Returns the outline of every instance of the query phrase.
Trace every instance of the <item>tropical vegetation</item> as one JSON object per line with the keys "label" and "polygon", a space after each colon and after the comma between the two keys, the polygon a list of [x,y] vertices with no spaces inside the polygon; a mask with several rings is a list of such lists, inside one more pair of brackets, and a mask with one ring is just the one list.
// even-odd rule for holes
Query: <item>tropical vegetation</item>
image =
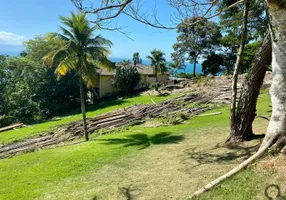
{"label": "tropical vegetation", "polygon": [[155,77],[157,83],[158,81],[158,73],[162,73],[162,75],[165,71],[166,73],[167,67],[166,59],[164,57],[165,53],[161,51],[155,49],[150,52],[152,54],[145,57],[150,60],[151,64],[151,66],[153,69],[155,73]]}
{"label": "tropical vegetation", "polygon": [[[257,0],[233,1],[216,1],[212,2],[195,0],[190,4],[177,0],[168,1],[168,6],[176,10],[172,19],[180,19],[175,28],[163,25],[154,10],[152,21],[142,10],[141,2],[136,4],[131,0],[98,2],[79,0],[71,0],[79,11],[67,17],[61,17],[60,33],[50,33],[24,42],[25,49],[19,56],[11,57],[0,54],[0,127],[23,121],[26,127],[0,133],[0,159],[4,149],[14,153],[12,158],[1,159],[0,168],[5,173],[0,173],[0,199],[129,199],[134,198],[161,199],[184,199],[189,197],[201,199],[261,199],[265,197],[274,199],[268,192],[269,186],[273,186],[280,192],[279,184],[283,193],[275,197],[281,199],[285,188],[286,120],[285,92],[286,82],[286,28],[286,1]],[[113,42],[99,35],[94,35],[95,30],[104,29],[124,33],[120,27],[113,27],[111,22],[121,14],[154,28],[177,30],[177,36],[171,56],[173,63],[167,64],[164,51],[153,49],[147,57],[154,72],[156,81],[149,85],[159,91],[158,74],[163,74],[170,68],[175,76],[193,77],[190,82],[163,87],[167,92],[160,96],[154,95],[154,91],[145,92],[132,97],[102,99],[100,103],[90,106],[91,102],[89,96],[98,89],[99,69],[116,70],[113,86],[125,96],[133,93],[140,80],[140,75],[135,67],[141,67],[142,61],[138,52],[134,53],[132,59],[115,64],[108,60]],[[108,134],[102,135],[101,129],[88,138],[86,118],[118,109],[126,110],[125,107],[140,104],[151,104],[181,95],[184,86],[198,87],[196,93],[212,93],[213,91],[203,92],[211,87],[201,88],[200,80],[213,80],[209,77],[204,78],[197,74],[196,66],[202,60],[203,76],[225,74],[233,76],[222,77],[233,82],[230,88],[222,86],[223,92],[231,88],[231,105],[209,105],[210,111],[176,125],[164,124],[164,118],[148,118],[139,122],[135,121],[118,129],[109,130]],[[24,149],[22,156],[12,148],[21,145],[26,138],[48,137],[53,135],[49,128],[82,119],[83,128],[86,142],[81,138],[76,138],[72,141],[65,141],[49,149],[43,148]],[[263,80],[270,63],[272,71],[272,88],[261,91]],[[182,67],[186,61],[193,64],[193,74],[187,74]],[[241,93],[239,94],[238,76],[243,73],[248,73],[242,83]],[[91,14],[94,18],[91,23],[85,13]],[[183,101],[184,111],[189,112],[188,105]],[[194,92],[193,88],[187,88],[187,92]],[[175,94],[168,93],[175,87]],[[206,106],[193,102],[194,106]],[[256,161],[256,165],[249,165]],[[197,187],[203,187],[197,191]]]}
{"label": "tropical vegetation", "polygon": [[86,122],[85,93],[84,82],[89,87],[95,86],[98,76],[96,70],[100,67],[108,69],[113,69],[113,64],[107,58],[110,53],[109,49],[113,43],[100,35],[94,36],[94,32],[99,28],[96,26],[91,26],[86,14],[80,14],[71,13],[71,17],[60,17],[62,23],[67,27],[61,26],[60,27],[62,34],[56,33],[51,33],[50,36],[59,40],[63,43],[61,47],[48,53],[43,59],[45,65],[50,66],[57,65],[55,73],[59,79],[71,71],[75,72],[79,80],[80,90],[81,109],[83,118],[83,126],[86,140],[88,140],[87,126]]}
{"label": "tropical vegetation", "polygon": [[113,87],[115,87],[119,93],[124,95],[133,94],[134,92],[135,87],[138,86],[139,83],[141,78],[139,73],[135,66],[130,65],[124,66],[124,65],[116,68],[116,73],[113,79]]}

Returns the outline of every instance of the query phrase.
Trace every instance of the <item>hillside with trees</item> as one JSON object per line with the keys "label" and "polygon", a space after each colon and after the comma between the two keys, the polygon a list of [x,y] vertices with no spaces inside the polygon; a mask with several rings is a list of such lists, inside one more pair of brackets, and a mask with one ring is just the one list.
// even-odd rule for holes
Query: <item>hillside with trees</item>
{"label": "hillside with trees", "polygon": [[[286,1],[253,0],[227,1],[223,0],[205,1],[168,0],[160,2],[146,1],[137,0],[99,1],[70,0],[76,11],[60,18],[59,31],[46,33],[23,42],[24,50],[17,56],[0,55],[0,168],[5,173],[0,173],[0,199],[188,199],[281,199],[285,198],[286,186],[285,166],[286,144],[286,102]],[[149,48],[146,54],[141,53],[140,45],[145,45],[143,39],[131,51],[131,56],[116,64],[109,60],[114,44],[103,35],[107,32],[130,38],[127,19],[155,30],[160,30],[163,38],[164,31],[172,31],[176,36],[172,42],[172,51],[167,54],[165,49]],[[116,91],[102,98],[98,93],[100,86]],[[150,67],[142,64],[143,55],[150,63]],[[186,71],[187,63],[192,65],[192,74]],[[197,64],[202,64],[202,74],[197,73]],[[144,88],[136,89],[143,82]],[[166,80],[161,82],[163,75]]]}

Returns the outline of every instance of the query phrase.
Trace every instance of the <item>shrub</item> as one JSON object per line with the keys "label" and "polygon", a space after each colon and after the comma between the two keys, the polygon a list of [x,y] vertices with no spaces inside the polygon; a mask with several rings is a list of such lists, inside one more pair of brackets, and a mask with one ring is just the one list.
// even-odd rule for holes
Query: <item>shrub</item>
{"label": "shrub", "polygon": [[8,116],[4,115],[0,115],[0,128],[6,126],[10,125],[12,122],[11,118]]}
{"label": "shrub", "polygon": [[155,89],[155,91],[159,91],[159,89],[161,85],[159,82],[152,82],[149,87],[151,89]]}
{"label": "shrub", "polygon": [[189,117],[184,113],[179,113],[178,116],[180,119],[184,121],[189,119]]}
{"label": "shrub", "polygon": [[140,81],[140,75],[138,71],[135,67],[119,67],[116,69],[116,73],[113,80],[113,87],[114,87],[120,92],[125,95],[131,94],[133,93],[135,88],[138,84]]}
{"label": "shrub", "polygon": [[191,73],[184,73],[182,72],[178,74],[178,77],[181,78],[185,78],[190,79],[194,77],[195,76]]}

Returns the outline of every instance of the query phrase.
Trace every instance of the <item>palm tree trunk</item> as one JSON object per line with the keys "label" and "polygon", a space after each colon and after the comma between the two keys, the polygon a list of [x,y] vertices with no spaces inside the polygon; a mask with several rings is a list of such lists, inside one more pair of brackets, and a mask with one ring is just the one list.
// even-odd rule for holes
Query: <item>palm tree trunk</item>
{"label": "palm tree trunk", "polygon": [[236,109],[237,89],[237,83],[240,66],[241,66],[242,58],[247,37],[247,28],[248,16],[249,6],[249,2],[246,0],[244,4],[243,25],[242,34],[241,39],[240,46],[235,67],[235,70],[233,74],[232,87],[232,93],[230,111],[230,126],[231,134],[232,136],[234,131],[235,133],[235,119]]}
{"label": "palm tree trunk", "polygon": [[157,83],[158,81],[158,74],[156,70],[155,71],[155,79]]}
{"label": "palm tree trunk", "polygon": [[86,141],[90,140],[89,139],[87,130],[86,115],[85,100],[84,87],[82,78],[80,76],[80,93],[81,107],[83,122],[83,128]]}

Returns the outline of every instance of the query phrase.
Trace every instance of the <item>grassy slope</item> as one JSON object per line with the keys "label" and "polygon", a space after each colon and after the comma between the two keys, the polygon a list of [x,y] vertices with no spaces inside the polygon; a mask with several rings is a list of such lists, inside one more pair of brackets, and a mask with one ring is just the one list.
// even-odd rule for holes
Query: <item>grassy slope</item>
{"label": "grassy slope", "polygon": [[[79,112],[78,114],[71,115],[41,123],[29,126],[19,129],[3,132],[0,133],[0,144],[5,144],[10,143],[17,140],[22,140],[23,138],[36,135],[43,131],[55,126],[68,123],[73,121],[80,120],[82,116]],[[129,98],[122,98],[115,100],[108,100],[92,107],[91,107],[87,113],[87,117],[94,117],[100,114],[111,111],[117,109],[138,104],[151,104],[151,97],[155,102],[159,102],[178,95],[174,95],[174,94],[166,97],[148,96],[137,96]]]}
{"label": "grassy slope", "polygon": [[[285,173],[283,177],[278,177],[282,174],[277,174],[277,168],[270,166],[269,168],[267,165],[268,162],[266,158],[266,162],[261,161],[243,171],[227,180],[210,191],[200,196],[198,199],[202,200],[215,199],[213,200],[230,199],[235,199],[239,200],[250,199],[266,199],[264,195],[264,189],[270,184],[276,184],[285,188],[286,187],[285,180]],[[270,99],[268,94],[265,90],[259,97],[259,101],[257,107],[257,115],[260,116],[271,117],[271,106]],[[268,124],[267,120],[261,119],[257,119],[254,125],[254,132],[259,133],[265,133],[266,128]],[[273,161],[278,163],[283,162],[286,166],[285,158],[282,162],[280,157]],[[270,157],[269,160],[274,159]],[[285,191],[285,189],[281,191]]]}
{"label": "grassy slope", "polygon": [[[123,130],[119,133],[101,136],[87,143],[83,143],[21,155],[8,159],[0,160],[0,199],[96,199],[125,199],[129,196],[142,199],[183,199],[207,182],[230,169],[255,151],[251,149],[248,153],[245,149],[233,150],[227,150],[223,148],[218,148],[217,144],[223,142],[228,133],[228,106],[212,111],[223,110],[223,115],[194,118],[180,125],[166,127],[148,128],[136,126],[128,130]],[[271,169],[263,169],[259,173],[251,167],[202,197],[206,199],[258,199],[254,197],[262,198],[261,193],[271,177],[275,176],[275,172]],[[259,106],[259,115],[269,115],[269,97],[263,93]],[[261,127],[262,122],[255,127]],[[263,124],[264,130],[267,124]],[[252,148],[253,144],[248,144]]]}

